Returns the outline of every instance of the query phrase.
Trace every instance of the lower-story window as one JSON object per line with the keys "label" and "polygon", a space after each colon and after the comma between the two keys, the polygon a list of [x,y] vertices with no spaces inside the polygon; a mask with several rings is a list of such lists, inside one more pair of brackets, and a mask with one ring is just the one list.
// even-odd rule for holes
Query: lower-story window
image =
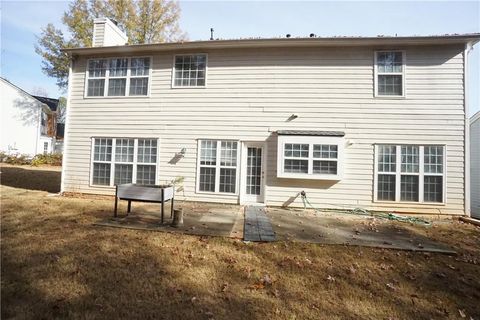
{"label": "lower-story window", "polygon": [[153,185],[156,183],[157,163],[157,139],[116,138],[94,138],[92,142],[93,146],[92,159],[92,185],[112,186],[120,184],[131,183],[136,183],[144,185]]}
{"label": "lower-story window", "polygon": [[234,194],[237,192],[238,154],[238,141],[200,140],[199,143],[198,169],[197,176],[197,187],[198,191],[205,192],[230,193]]}
{"label": "lower-story window", "polygon": [[375,165],[376,175],[375,182],[376,190],[375,199],[378,201],[387,201],[441,203],[445,202],[445,147],[437,145],[420,146],[418,145],[376,145],[376,160]]}

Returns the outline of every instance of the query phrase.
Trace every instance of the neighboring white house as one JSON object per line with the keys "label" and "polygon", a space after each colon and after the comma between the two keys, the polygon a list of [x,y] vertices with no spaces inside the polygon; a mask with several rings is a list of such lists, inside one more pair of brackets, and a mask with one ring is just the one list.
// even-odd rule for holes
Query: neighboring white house
{"label": "neighboring white house", "polygon": [[0,135],[0,151],[12,154],[27,154],[31,156],[41,153],[54,153],[56,124],[56,110],[58,103],[58,99],[53,99],[31,95],[26,92],[5,79],[0,78],[1,128]]}
{"label": "neighboring white house", "polygon": [[471,180],[470,178],[471,188],[471,215],[476,218],[480,218],[480,111],[473,115],[470,119],[470,168]]}
{"label": "neighboring white house", "polygon": [[[220,40],[138,45],[124,45],[124,39],[116,43],[101,40],[102,34],[95,34],[96,47],[64,50],[72,57],[70,76],[62,184],[62,191],[107,194],[114,194],[114,185],[122,183],[159,184],[182,178],[184,191],[178,197],[189,200],[234,203],[263,203],[274,206],[303,206],[299,192],[305,191],[313,206],[327,208],[362,208],[403,212],[463,215],[469,211],[465,174],[467,170],[465,133],[468,123],[465,101],[465,69],[469,48],[480,39],[480,34],[418,37],[362,37]],[[112,23],[93,29],[116,28]]]}

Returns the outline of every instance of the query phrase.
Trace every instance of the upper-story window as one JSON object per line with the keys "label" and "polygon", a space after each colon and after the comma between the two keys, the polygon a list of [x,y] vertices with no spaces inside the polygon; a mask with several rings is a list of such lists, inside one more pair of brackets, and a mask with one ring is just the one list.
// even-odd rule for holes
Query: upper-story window
{"label": "upper-story window", "polygon": [[405,51],[377,51],[375,54],[375,96],[384,97],[403,97],[405,94],[404,82],[405,83]]}
{"label": "upper-story window", "polygon": [[175,56],[173,87],[204,87],[206,84],[206,76],[207,56],[204,54],[199,54],[197,55],[179,55]]}
{"label": "upper-story window", "polygon": [[87,76],[87,83],[86,96],[90,97],[117,96],[147,96],[148,94],[150,71],[150,58],[141,57],[139,58],[133,58],[92,59],[88,61]]}

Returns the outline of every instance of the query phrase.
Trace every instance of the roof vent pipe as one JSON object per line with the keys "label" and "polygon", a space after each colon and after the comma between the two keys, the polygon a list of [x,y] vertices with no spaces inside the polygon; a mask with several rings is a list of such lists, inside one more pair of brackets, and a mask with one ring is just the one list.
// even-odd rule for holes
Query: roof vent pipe
{"label": "roof vent pipe", "polygon": [[214,29],[212,28],[210,28],[211,35],[210,40],[214,40]]}

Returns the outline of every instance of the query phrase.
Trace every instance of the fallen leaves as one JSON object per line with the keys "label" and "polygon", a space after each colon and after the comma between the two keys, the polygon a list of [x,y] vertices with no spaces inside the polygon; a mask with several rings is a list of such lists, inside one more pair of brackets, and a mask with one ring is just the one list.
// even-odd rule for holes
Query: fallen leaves
{"label": "fallen leaves", "polygon": [[226,282],[222,284],[221,289],[220,291],[222,292],[226,292],[229,287],[229,284]]}
{"label": "fallen leaves", "polygon": [[248,287],[249,289],[258,290],[263,289],[267,287],[272,286],[273,282],[273,281],[270,275],[266,274],[264,276],[259,279],[253,284]]}
{"label": "fallen leaves", "polygon": [[334,277],[330,275],[328,275],[326,279],[331,282],[335,282],[336,281]]}

